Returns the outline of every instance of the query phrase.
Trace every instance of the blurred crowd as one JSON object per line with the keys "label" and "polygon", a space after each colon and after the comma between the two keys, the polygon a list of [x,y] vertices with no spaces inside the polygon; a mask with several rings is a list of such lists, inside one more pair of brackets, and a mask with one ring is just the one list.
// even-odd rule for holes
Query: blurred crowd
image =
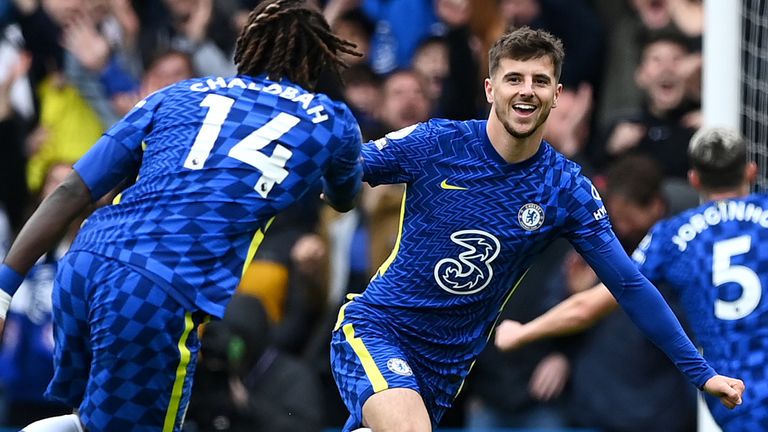
{"label": "blurred crowd", "polygon": [[[578,162],[601,190],[615,230],[630,253],[657,219],[697,204],[696,194],[686,185],[688,141],[700,125],[702,0],[308,0],[321,9],[337,35],[356,43],[363,57],[350,57],[341,83],[320,76],[320,91],[348,103],[368,140],[433,117],[463,119],[486,118],[488,108],[483,91],[488,47],[507,27],[524,25],[547,30],[562,39],[567,53],[561,79],[565,87],[551,115],[545,137],[560,152]],[[0,219],[0,254],[36,205],[55,186],[104,131],[147,94],[174,82],[196,76],[235,74],[232,53],[237,34],[257,0],[0,0]],[[377,268],[386,261],[396,241],[403,188],[397,185],[366,188],[355,211],[339,215],[321,204],[317,194],[310,194],[275,221],[246,273],[224,320],[205,326],[197,383],[186,419],[189,431],[317,431],[341,426],[347,416],[330,375],[328,343],[336,313],[348,294],[360,292]],[[650,344],[620,310],[583,335],[534,344],[509,354],[486,348],[443,426],[477,431],[503,427],[589,427],[618,432],[695,430],[695,391],[660,351]],[[78,229],[75,225],[59,246],[36,264],[12,304],[0,353],[1,424],[17,427],[68,409],[41,400],[50,373],[52,344],[50,292],[55,264]],[[555,243],[534,266],[503,312],[503,317],[527,322],[570,294],[593,286],[597,277],[567,243]]]}

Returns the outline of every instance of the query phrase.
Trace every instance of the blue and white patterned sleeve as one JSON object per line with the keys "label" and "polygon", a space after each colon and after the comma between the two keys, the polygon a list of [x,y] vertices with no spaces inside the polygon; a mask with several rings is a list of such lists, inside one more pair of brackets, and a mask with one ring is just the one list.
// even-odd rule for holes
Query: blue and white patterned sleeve
{"label": "blue and white patterned sleeve", "polygon": [[136,104],[132,110],[121,120],[104,133],[89,151],[73,166],[88,187],[95,201],[118,185],[124,179],[135,171],[141,161],[142,151],[142,143],[145,137],[152,129],[155,114],[166,94],[166,90],[161,90],[150,95]]}
{"label": "blue and white patterned sleeve", "polygon": [[323,188],[326,198],[338,208],[343,207],[349,208],[357,195],[361,187],[362,169],[360,158],[360,152],[362,141],[361,133],[357,122],[349,110],[345,107],[340,121],[343,131],[340,135],[338,143],[332,154],[331,163],[323,176]]}
{"label": "blue and white patterned sleeve", "polygon": [[363,180],[372,185],[406,183],[412,181],[420,170],[420,166],[424,161],[425,157],[435,152],[429,150],[436,146],[436,139],[433,135],[433,122],[416,124],[387,134],[382,138],[364,144],[361,152],[363,164]]}
{"label": "blue and white patterned sleeve", "polygon": [[615,235],[612,229],[604,204],[597,190],[590,180],[579,173],[575,173],[570,187],[562,189],[561,193],[566,194],[563,199],[566,203],[565,208],[568,214],[565,229],[565,235],[577,250],[582,253],[603,245],[615,239]]}

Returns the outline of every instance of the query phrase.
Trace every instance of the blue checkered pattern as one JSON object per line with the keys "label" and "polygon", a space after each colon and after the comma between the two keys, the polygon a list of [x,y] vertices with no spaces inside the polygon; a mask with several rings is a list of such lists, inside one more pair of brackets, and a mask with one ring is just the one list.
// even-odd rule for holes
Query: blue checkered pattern
{"label": "blue checkered pattern", "polygon": [[[655,226],[633,255],[641,271],[653,282],[667,282],[677,293],[697,341],[712,366],[720,373],[742,379],[747,387],[742,406],[732,411],[725,409],[715,400],[708,400],[713,416],[726,431],[768,430],[768,246],[768,195],[756,194],[745,198],[707,203],[659,223]],[[722,319],[715,315],[715,304],[718,299],[736,304],[746,295],[758,298],[759,302],[752,312],[738,319]],[[721,269],[717,275],[713,273],[715,246],[740,238],[743,245],[749,244],[749,248],[731,250],[721,257]],[[757,294],[746,294],[744,283]]]}
{"label": "blue checkered pattern", "polygon": [[[60,262],[53,297],[56,346],[54,356],[56,371],[45,396],[77,408],[83,424],[91,431],[179,431],[188,404],[192,378],[200,345],[196,330],[203,316],[189,317],[182,306],[154,283],[117,261],[82,252],[68,253]],[[180,343],[187,348],[180,352]]]}
{"label": "blue checkered pattern", "polygon": [[[123,193],[119,204],[98,209],[86,222],[72,248],[111,257],[150,272],[188,303],[221,317],[226,302],[238,284],[253,236],[276,214],[297,200],[324,176],[334,186],[359,175],[358,157],[361,140],[358,127],[348,108],[320,94],[312,94],[286,81],[278,83],[259,77],[240,76],[231,78],[202,78],[181,82],[151,95],[111,129],[75,167],[96,196],[108,190],[141,161],[138,180]],[[264,197],[254,188],[264,173],[254,166],[230,155],[230,151],[248,137],[250,156],[263,158],[273,157],[278,144],[292,153],[283,167],[289,174]],[[255,150],[253,132],[262,128],[279,114],[294,116],[299,122],[278,138]],[[200,161],[200,169],[184,168],[195,140],[216,139],[208,156]],[[210,134],[211,120],[203,121],[212,112],[221,112],[221,106],[203,100],[213,94],[216,102],[233,101],[217,133]]]}

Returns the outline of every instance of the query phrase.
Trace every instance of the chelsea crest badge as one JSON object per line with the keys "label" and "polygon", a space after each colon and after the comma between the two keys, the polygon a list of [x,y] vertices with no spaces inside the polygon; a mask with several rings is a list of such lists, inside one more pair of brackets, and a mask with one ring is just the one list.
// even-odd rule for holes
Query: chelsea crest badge
{"label": "chelsea crest badge", "polygon": [[544,211],[540,205],[533,203],[528,203],[521,207],[518,213],[518,221],[520,226],[527,231],[533,231],[541,227],[544,221]]}

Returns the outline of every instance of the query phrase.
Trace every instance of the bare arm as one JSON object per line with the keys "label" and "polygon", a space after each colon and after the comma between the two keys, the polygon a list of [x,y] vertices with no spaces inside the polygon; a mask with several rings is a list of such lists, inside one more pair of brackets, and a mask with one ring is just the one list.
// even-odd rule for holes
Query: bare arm
{"label": "bare arm", "polygon": [[[76,172],[72,172],[52,194],[44,200],[27,222],[12,245],[3,265],[22,275],[26,274],[38,259],[46,252],[53,248],[65,233],[70,225],[92,202],[90,192],[88,188]],[[4,310],[0,310],[0,316],[4,317],[9,304],[4,304]],[[4,326],[4,318],[0,318],[0,335]],[[15,291],[16,287],[0,287],[0,289]]]}
{"label": "bare arm", "polygon": [[540,316],[525,324],[509,320],[504,321],[496,328],[495,343],[500,350],[508,350],[515,349],[534,341],[546,338],[579,332],[593,325],[600,319],[618,307],[616,301],[608,289],[602,283],[591,288],[573,295]]}

